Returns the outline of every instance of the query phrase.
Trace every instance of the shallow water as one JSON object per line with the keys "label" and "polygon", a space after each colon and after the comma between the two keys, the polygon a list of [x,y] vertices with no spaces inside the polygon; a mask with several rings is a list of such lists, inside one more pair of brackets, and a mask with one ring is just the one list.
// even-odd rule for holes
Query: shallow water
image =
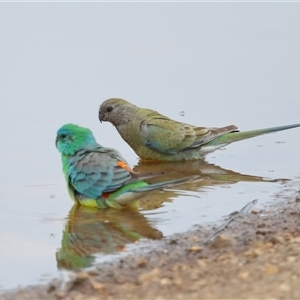
{"label": "shallow water", "polygon": [[[258,206],[274,201],[274,194],[283,189],[284,182],[264,179],[294,178],[299,176],[299,128],[230,145],[207,156],[205,161],[170,164],[141,164],[133,151],[125,143],[109,123],[100,124],[97,118],[98,107],[104,99],[114,96],[122,97],[140,106],[155,109],[177,120],[203,126],[222,126],[234,124],[243,130],[299,123],[300,100],[299,71],[300,67],[299,18],[292,4],[234,6],[230,4],[209,5],[205,4],[186,5],[182,4],[141,5],[127,4],[61,4],[57,10],[54,4],[20,4],[10,5],[1,3],[0,17],[3,43],[0,50],[1,60],[1,144],[0,223],[0,290],[44,281],[57,275],[59,267],[88,266],[112,254],[128,250],[135,241],[147,239],[160,239],[173,233],[188,230],[192,225],[216,221],[232,212],[240,209],[253,199],[258,199]],[[165,179],[199,174],[199,179],[159,192],[147,194],[139,212],[125,211],[101,211],[74,207],[67,193],[59,155],[54,145],[56,131],[62,125],[71,122],[91,128],[100,144],[118,149],[137,171],[162,170],[169,171]]]}

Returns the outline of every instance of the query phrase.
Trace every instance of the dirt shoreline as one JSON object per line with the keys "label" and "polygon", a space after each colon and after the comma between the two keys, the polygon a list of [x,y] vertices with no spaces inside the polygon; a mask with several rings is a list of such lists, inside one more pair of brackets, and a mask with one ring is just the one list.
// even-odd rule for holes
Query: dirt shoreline
{"label": "dirt shoreline", "polygon": [[[155,242],[155,249],[148,251],[140,251],[117,260],[100,264],[94,270],[77,272],[71,281],[63,283],[61,279],[56,279],[46,285],[32,286],[17,290],[9,291],[0,296],[0,300],[47,299],[72,299],[77,300],[84,299],[88,300],[97,299],[254,299],[300,299],[300,194],[297,190],[298,183],[294,181],[292,186],[286,186],[282,193],[278,195],[276,203],[265,209],[259,210],[253,209],[251,213],[240,215],[224,230],[206,245],[202,244],[206,238],[218,228],[199,226],[195,229],[182,234],[176,234],[161,241]],[[293,191],[293,195],[285,196],[285,190],[289,192]]]}

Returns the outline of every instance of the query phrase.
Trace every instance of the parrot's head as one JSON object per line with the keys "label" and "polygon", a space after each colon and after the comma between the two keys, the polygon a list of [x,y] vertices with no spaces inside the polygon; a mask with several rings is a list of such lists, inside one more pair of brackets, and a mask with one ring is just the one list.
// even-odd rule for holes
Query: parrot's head
{"label": "parrot's head", "polygon": [[90,129],[86,128],[73,124],[66,124],[61,127],[57,132],[56,140],[55,143],[58,150],[61,154],[66,155],[74,155],[78,151],[82,149],[92,147],[96,145],[97,143]]}
{"label": "parrot's head", "polygon": [[100,106],[99,111],[99,115],[98,115],[100,122],[105,121],[103,122],[107,121],[111,123],[115,126],[121,125],[125,124],[131,120],[136,113],[138,107],[123,99],[119,98],[112,98],[105,100]]}

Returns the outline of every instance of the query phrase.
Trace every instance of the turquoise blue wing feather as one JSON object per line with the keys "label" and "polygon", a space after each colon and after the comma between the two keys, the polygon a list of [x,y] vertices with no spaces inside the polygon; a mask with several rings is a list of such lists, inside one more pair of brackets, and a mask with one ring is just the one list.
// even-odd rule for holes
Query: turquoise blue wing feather
{"label": "turquoise blue wing feather", "polygon": [[107,148],[103,151],[100,147],[92,151],[81,150],[74,156],[70,158],[70,166],[68,174],[68,178],[70,183],[75,189],[79,193],[88,198],[97,198],[103,193],[114,191],[123,185],[127,181],[131,179],[131,175],[130,172],[117,165],[118,160],[114,153],[109,153]]}

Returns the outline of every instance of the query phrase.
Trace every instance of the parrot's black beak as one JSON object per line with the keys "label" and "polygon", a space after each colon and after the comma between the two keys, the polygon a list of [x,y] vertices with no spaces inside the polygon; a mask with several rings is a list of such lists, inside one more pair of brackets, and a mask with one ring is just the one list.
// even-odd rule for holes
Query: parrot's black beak
{"label": "parrot's black beak", "polygon": [[55,145],[57,148],[58,137],[57,135],[55,141]]}
{"label": "parrot's black beak", "polygon": [[99,111],[99,115],[98,116],[101,123],[102,123],[103,119],[104,119],[105,115],[103,112]]}

